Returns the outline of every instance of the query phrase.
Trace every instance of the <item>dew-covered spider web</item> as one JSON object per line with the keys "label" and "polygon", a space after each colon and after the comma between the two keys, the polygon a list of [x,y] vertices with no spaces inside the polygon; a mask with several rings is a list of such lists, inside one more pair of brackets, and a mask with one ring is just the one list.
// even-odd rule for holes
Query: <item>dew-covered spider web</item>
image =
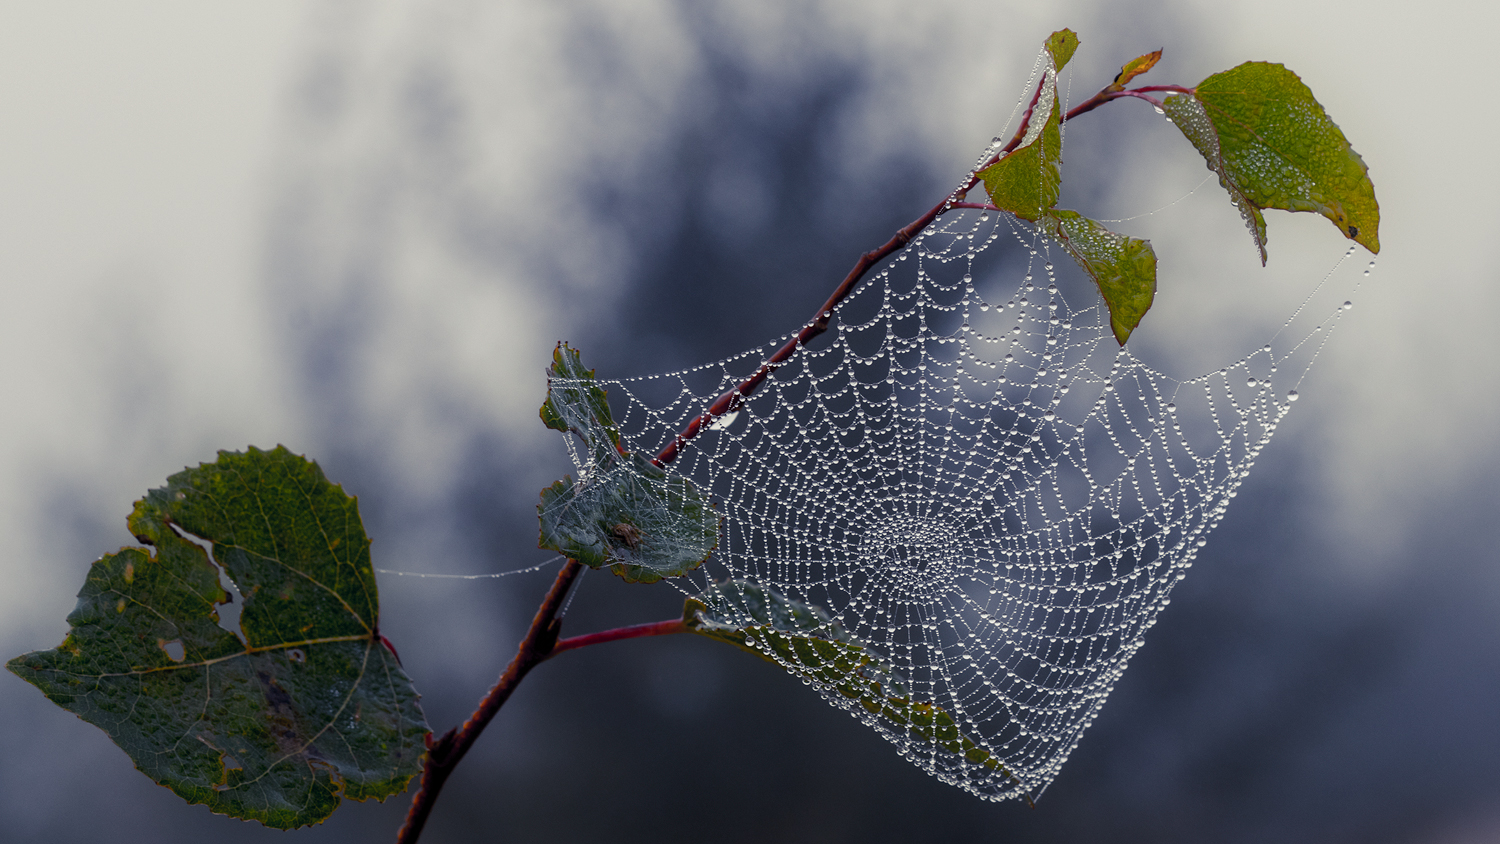
{"label": "dew-covered spider web", "polygon": [[[1076,268],[1029,223],[1001,213],[957,209],[946,213],[876,269],[833,312],[829,331],[797,351],[738,405],[684,445],[667,470],[709,493],[721,520],[719,545],[704,566],[672,582],[691,596],[732,578],[826,609],[828,632],[862,644],[884,663],[885,694],[921,706],[926,718],[897,716],[762,642],[760,647],[836,705],[880,732],[905,758],[946,782],[990,800],[1040,795],[1072,752],[1292,405],[1300,382],[1344,309],[1300,310],[1262,347],[1198,378],[1170,378],[1117,345],[1096,292],[1063,298],[1058,275]],[[598,369],[627,449],[653,455],[772,356],[790,335],[733,357],[684,371],[622,380]],[[570,445],[582,480],[590,476],[590,452]],[[1339,272],[1353,274],[1347,255],[1318,288]]]}

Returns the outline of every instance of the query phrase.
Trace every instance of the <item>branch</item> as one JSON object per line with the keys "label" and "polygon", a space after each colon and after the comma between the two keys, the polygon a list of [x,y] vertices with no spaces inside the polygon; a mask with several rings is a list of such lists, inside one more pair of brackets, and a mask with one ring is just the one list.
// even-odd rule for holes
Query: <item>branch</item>
{"label": "branch", "polygon": [[414,844],[418,839],[432,807],[449,775],[527,673],[553,652],[561,624],[557,615],[572,584],[583,569],[580,563],[568,559],[544,598],[513,659],[470,717],[459,727],[450,730],[434,742],[430,737],[422,777],[406,819],[397,836],[397,844]]}
{"label": "branch", "polygon": [[561,640],[556,643],[545,659],[549,659],[567,651],[592,645],[621,640],[651,636],[668,635],[686,632],[690,630],[680,618],[671,620],[648,623],[607,630]]}
{"label": "branch", "polygon": [[[970,172],[964,184],[916,220],[901,229],[885,244],[861,256],[849,273],[819,310],[818,314],[752,374],[733,389],[720,395],[707,410],[692,420],[652,461],[659,466],[672,462],[686,445],[718,418],[739,408],[764,380],[790,358],[798,347],[804,345],[823,333],[830,323],[833,309],[850,294],[867,271],[882,260],[905,246],[923,229],[944,212],[956,208],[986,207],[963,202],[967,192],[979,183],[979,172],[1015,149],[1022,140],[1044,86],[1045,79],[1040,82],[1015,134],[1007,144]],[[1106,89],[1060,118],[1066,121],[1120,97],[1133,97],[1157,102],[1139,91],[1171,90],[1191,93],[1191,89],[1174,86],[1152,86],[1135,90]]]}

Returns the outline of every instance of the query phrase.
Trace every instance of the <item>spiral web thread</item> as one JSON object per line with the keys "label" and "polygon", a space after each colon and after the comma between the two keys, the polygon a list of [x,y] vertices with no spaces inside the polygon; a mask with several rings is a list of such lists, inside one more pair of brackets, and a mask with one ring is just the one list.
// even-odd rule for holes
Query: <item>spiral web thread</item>
{"label": "spiral web thread", "polygon": [[[722,519],[719,546],[702,568],[672,582],[690,595],[733,577],[825,609],[849,635],[883,660],[910,699],[943,709],[973,747],[963,753],[906,723],[883,716],[761,643],[761,648],[837,706],[876,729],[907,759],[942,780],[986,799],[1034,798],[1053,780],[1100,708],[1296,398],[1297,386],[1345,308],[1287,342],[1301,308],[1267,345],[1225,367],[1182,381],[1150,368],[1115,343],[1093,287],[1079,308],[1060,293],[1048,243],[1032,225],[1007,215],[962,209],[942,215],[835,308],[829,332],[798,351],[734,411],[691,441],[667,469],[710,493]],[[786,336],[731,358],[675,373],[620,380],[601,379],[628,447],[653,454],[770,356]],[[1014,243],[1028,262],[1019,285],[1004,285],[997,244]],[[573,449],[581,478],[590,475],[589,454]]]}

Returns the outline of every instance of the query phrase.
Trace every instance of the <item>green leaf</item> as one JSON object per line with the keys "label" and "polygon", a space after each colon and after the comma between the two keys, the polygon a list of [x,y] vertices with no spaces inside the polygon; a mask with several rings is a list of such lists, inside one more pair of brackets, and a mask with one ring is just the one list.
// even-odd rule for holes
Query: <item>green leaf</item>
{"label": "green leaf", "polygon": [[1191,94],[1173,95],[1163,103],[1168,115],[1200,152],[1242,214],[1265,264],[1266,227],[1260,209],[1271,208],[1318,213],[1328,218],[1346,236],[1378,254],[1379,209],[1366,165],[1298,76],[1278,63],[1250,62],[1208,77]]}
{"label": "green leaf", "polygon": [[553,363],[548,369],[548,397],[540,409],[540,417],[547,426],[565,433],[572,432],[582,439],[596,461],[604,462],[612,459],[621,449],[620,435],[609,408],[606,392],[596,383],[594,371],[583,368],[580,352],[561,342],[555,350]]}
{"label": "green leaf", "polygon": [[1074,54],[1079,44],[1076,34],[1069,29],[1064,28],[1051,34],[1046,41],[1045,46],[1051,58],[1055,70],[1061,71]]}
{"label": "green leaf", "polygon": [[1025,133],[1020,144],[1012,151],[978,173],[984,184],[992,205],[1026,220],[1035,221],[1058,201],[1060,185],[1059,167],[1061,144],[1060,117],[1056,92],[1056,72],[1050,68],[1044,76],[1041,91],[1029,117]]}
{"label": "green leaf", "polygon": [[821,608],[796,601],[768,588],[744,581],[731,581],[715,585],[699,597],[686,600],[683,619],[688,631],[733,645],[782,666],[791,673],[833,691],[864,710],[867,722],[912,742],[936,747],[963,758],[968,762],[1016,778],[995,755],[963,734],[951,714],[937,705],[912,700],[888,664],[865,645],[856,641]]}
{"label": "green leaf", "polygon": [[[333,812],[343,795],[359,801],[398,794],[420,769],[428,730],[411,683],[379,636],[377,588],[356,501],[327,481],[317,465],[280,447],[272,451],[221,452],[217,462],[178,473],[135,505],[128,527],[153,550],[129,547],[93,563],[69,622],[72,628],[59,648],[17,656],[6,666],[64,708],[106,731],[147,775],[185,799],[218,812],[284,829],[317,823]],[[244,641],[219,625],[219,609],[229,603],[215,560],[243,595],[239,629]],[[212,558],[189,534],[212,543]]]}
{"label": "green leaf", "polygon": [[1098,223],[1070,210],[1053,210],[1046,216],[1047,231],[1095,282],[1109,310],[1112,332],[1122,347],[1152,304],[1156,287],[1156,257],[1149,241],[1130,237],[1111,232]]}
{"label": "green leaf", "polygon": [[707,499],[688,480],[672,475],[637,453],[597,468],[585,482],[575,483],[570,475],[542,491],[538,512],[540,524],[539,547],[553,550],[592,568],[608,567],[628,582],[652,583],[665,577],[680,576],[702,564],[717,546],[719,517]]}

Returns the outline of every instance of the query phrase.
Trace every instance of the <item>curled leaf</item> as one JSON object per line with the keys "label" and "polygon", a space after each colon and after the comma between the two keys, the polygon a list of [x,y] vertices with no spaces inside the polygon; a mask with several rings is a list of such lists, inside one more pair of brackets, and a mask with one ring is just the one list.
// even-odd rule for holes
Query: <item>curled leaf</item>
{"label": "curled leaf", "polygon": [[1047,231],[1094,281],[1108,307],[1112,332],[1122,347],[1153,303],[1156,287],[1156,257],[1149,241],[1111,232],[1098,223],[1072,211],[1054,209],[1048,213],[1046,222]]}
{"label": "curled leaf", "polygon": [[1195,146],[1243,216],[1265,264],[1266,226],[1260,209],[1271,208],[1318,213],[1329,219],[1346,236],[1378,254],[1379,209],[1365,163],[1298,76],[1278,63],[1250,62],[1207,78],[1190,94],[1173,95],[1162,104],[1172,120]]}
{"label": "curled leaf", "polygon": [[1138,57],[1126,63],[1106,90],[1113,91],[1123,90],[1133,79],[1147,72],[1155,66],[1162,57],[1163,51],[1159,49],[1150,53]]}
{"label": "curled leaf", "polygon": [[1061,119],[1056,92],[1056,71],[1050,68],[1045,73],[1037,101],[1031,112],[1021,143],[1012,151],[978,173],[984,184],[992,205],[1026,220],[1035,221],[1058,201],[1060,188]]}
{"label": "curled leaf", "polygon": [[[217,462],[178,473],[138,503],[129,520],[130,531],[152,548],[127,548],[94,562],[68,622],[72,628],[59,648],[17,656],[6,665],[58,704],[104,730],[147,775],[185,799],[225,814],[285,829],[317,823],[335,811],[342,795],[360,801],[400,793],[420,768],[428,730],[411,683],[379,635],[377,585],[355,499],[327,481],[317,465],[280,447],[272,451],[221,452]],[[224,629],[220,614],[232,602],[226,580],[242,595],[237,629]]]}
{"label": "curled leaf", "polygon": [[548,396],[539,413],[548,427],[578,435],[589,448],[590,460],[578,482],[569,475],[542,491],[538,512],[540,526],[539,547],[556,551],[591,568],[607,567],[627,581],[648,583],[684,574],[702,564],[717,546],[719,517],[708,500],[689,480],[669,473],[638,453],[626,452],[610,412],[605,391],[596,382],[593,371],[582,368],[580,352],[560,343],[548,372]]}
{"label": "curled leaf", "polygon": [[548,396],[538,413],[547,427],[579,436],[596,460],[608,460],[621,449],[620,434],[610,411],[606,391],[597,384],[594,371],[583,368],[580,352],[560,342],[554,352],[553,364],[548,368]]}

